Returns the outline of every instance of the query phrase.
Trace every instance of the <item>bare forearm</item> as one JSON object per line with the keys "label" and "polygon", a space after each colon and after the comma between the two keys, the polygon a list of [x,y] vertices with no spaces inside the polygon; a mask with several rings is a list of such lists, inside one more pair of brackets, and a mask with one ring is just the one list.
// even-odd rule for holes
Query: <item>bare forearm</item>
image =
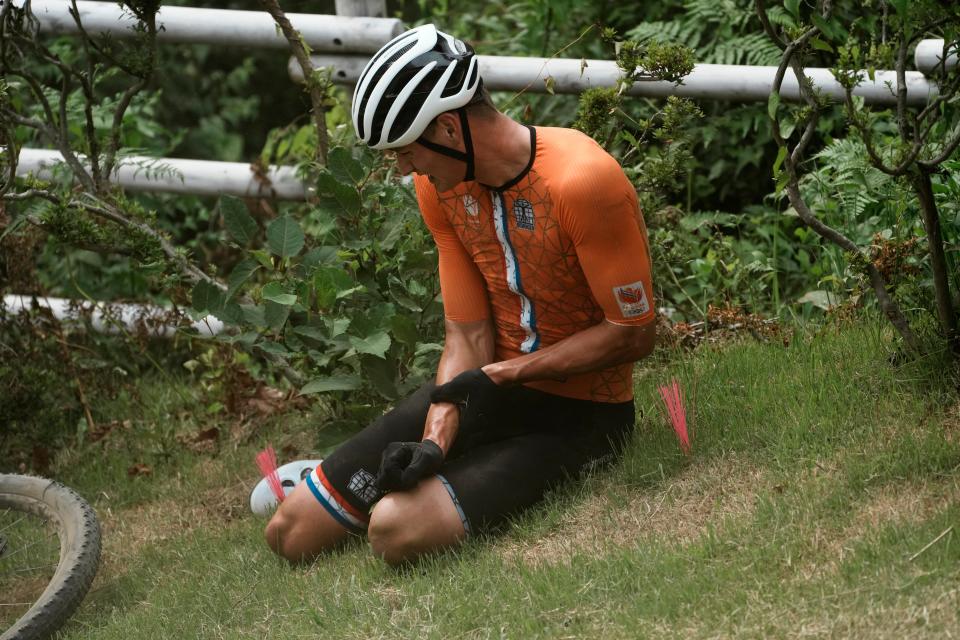
{"label": "bare forearm", "polygon": [[[438,367],[436,381],[438,385],[447,382],[462,372],[489,364],[493,361],[495,351],[493,330],[490,322],[485,320],[477,323],[461,324],[447,323],[444,349]],[[437,443],[446,454],[456,438],[458,427],[459,410],[456,405],[449,403],[434,403],[429,410],[425,423],[423,438],[432,440]]]}
{"label": "bare forearm", "polygon": [[447,324],[444,349],[439,362],[436,379],[437,384],[443,384],[464,371],[480,367],[493,362],[495,349],[493,331],[487,320],[482,322],[463,326]]}
{"label": "bare forearm", "polygon": [[580,332],[533,353],[483,366],[483,370],[496,384],[514,384],[542,380],[563,380],[571,376],[592,371],[596,371],[627,362],[633,362],[650,354],[655,342],[655,326],[652,322],[641,327],[623,326],[605,322]]}

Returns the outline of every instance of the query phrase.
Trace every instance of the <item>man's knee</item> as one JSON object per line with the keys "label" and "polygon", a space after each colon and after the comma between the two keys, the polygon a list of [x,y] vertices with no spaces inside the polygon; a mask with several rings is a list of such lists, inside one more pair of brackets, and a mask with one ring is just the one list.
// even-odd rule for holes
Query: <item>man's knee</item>
{"label": "man's knee", "polygon": [[437,479],[425,481],[414,491],[388,494],[377,503],[372,512],[368,529],[368,536],[373,553],[392,565],[413,561],[425,554],[453,546],[466,538],[463,525],[449,497]]}
{"label": "man's knee", "polygon": [[414,559],[415,555],[413,535],[415,535],[409,521],[409,515],[403,507],[402,500],[398,500],[395,495],[387,495],[378,502],[372,513],[367,532],[369,541],[374,554],[384,559],[388,564],[395,565]]}
{"label": "man's knee", "polygon": [[325,550],[331,549],[343,543],[351,534],[346,528],[335,520],[320,504],[311,492],[306,483],[300,483],[280,506],[266,526],[264,533],[268,546],[279,555],[294,563],[312,559]]}
{"label": "man's knee", "polygon": [[295,561],[286,554],[284,542],[290,539],[293,526],[292,520],[284,514],[278,511],[273,516],[267,524],[264,531],[265,539],[268,545],[275,553],[288,559],[288,560]]}

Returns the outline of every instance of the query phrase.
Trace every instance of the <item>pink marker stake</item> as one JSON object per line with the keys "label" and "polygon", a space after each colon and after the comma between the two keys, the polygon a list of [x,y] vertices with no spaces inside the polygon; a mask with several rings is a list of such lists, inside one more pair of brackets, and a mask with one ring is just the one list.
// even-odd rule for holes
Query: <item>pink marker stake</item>
{"label": "pink marker stake", "polygon": [[268,447],[256,455],[256,463],[265,479],[272,492],[280,502],[283,502],[285,495],[279,477],[277,470],[277,461],[275,452],[272,446]]}
{"label": "pink marker stake", "polygon": [[691,447],[687,429],[686,410],[684,404],[683,395],[676,379],[674,377],[669,386],[659,386],[658,390],[667,410],[671,424],[678,437],[681,449],[685,455],[691,455]]}

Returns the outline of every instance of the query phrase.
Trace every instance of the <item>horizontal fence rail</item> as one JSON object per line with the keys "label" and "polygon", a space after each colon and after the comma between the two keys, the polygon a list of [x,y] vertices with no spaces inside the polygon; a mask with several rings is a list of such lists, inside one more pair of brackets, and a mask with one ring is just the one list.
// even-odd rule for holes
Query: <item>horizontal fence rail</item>
{"label": "horizontal fence rail", "polygon": [[[241,197],[269,197],[281,200],[305,200],[307,189],[297,176],[295,167],[271,165],[264,173],[251,164],[174,158],[153,158],[129,155],[121,160],[110,181],[130,191],[146,191],[207,196],[230,195]],[[26,148],[20,150],[17,172],[18,178],[31,174],[42,180],[54,179],[57,166],[63,164],[63,157],[58,151]]]}
{"label": "horizontal fence rail", "polygon": [[946,57],[944,52],[945,43],[944,39],[928,39],[919,41],[915,50],[914,62],[917,69],[921,72],[929,75],[937,70],[941,63],[945,59],[945,69],[949,70],[955,68],[958,62],[958,50],[960,43],[954,41],[946,50]]}
{"label": "horizontal fence rail", "polygon": [[[100,333],[144,333],[152,337],[169,338],[176,333],[182,314],[175,310],[140,303],[95,302],[40,296],[10,294],[3,296],[5,313],[11,315],[35,308],[45,309],[59,321],[69,324],[80,324],[83,318],[88,319],[93,330]],[[188,325],[203,336],[213,336],[223,331],[225,325],[219,320],[211,315]]]}
{"label": "horizontal fence rail", "polygon": [[[163,6],[157,16],[158,40],[162,42],[287,49],[289,45],[267,12]],[[373,53],[405,28],[399,19],[288,13],[287,17],[313,51],[356,53]],[[134,38],[136,20],[115,2],[78,1],[77,5],[84,30],[91,35],[108,34],[114,38]],[[69,11],[69,0],[32,0],[32,8],[40,23],[40,34],[78,34],[79,29]],[[22,6],[23,0],[15,4]]]}
{"label": "horizontal fence rail", "polygon": [[[553,93],[575,94],[591,88],[617,86],[622,73],[614,61],[479,55],[478,59],[481,76],[487,89],[498,91],[526,91],[545,94],[550,89]],[[771,66],[698,64],[679,86],[667,81],[643,81],[635,83],[626,93],[633,96],[652,97],[682,96],[692,98],[747,102],[768,100],[777,69]],[[896,103],[896,71],[877,71],[873,81],[866,77],[854,90],[854,95],[863,97],[867,104],[892,105]],[[355,84],[368,59],[364,56],[334,55],[318,55],[311,58],[314,66],[331,67],[333,81],[343,84]],[[906,72],[907,100],[909,105],[922,105],[937,94],[937,85],[929,80],[919,71]],[[844,90],[827,68],[809,68],[804,71],[818,90],[838,100],[844,99]],[[787,70],[780,93],[784,100],[801,100],[798,82],[792,70]],[[289,75],[295,82],[303,82],[303,74],[292,58],[288,66]]]}

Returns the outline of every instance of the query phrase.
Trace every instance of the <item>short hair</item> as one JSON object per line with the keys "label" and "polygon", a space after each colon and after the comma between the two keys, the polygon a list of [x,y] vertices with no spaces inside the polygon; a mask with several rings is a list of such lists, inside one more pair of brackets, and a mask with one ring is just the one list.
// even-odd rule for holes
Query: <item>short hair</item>
{"label": "short hair", "polygon": [[[474,95],[468,103],[463,108],[472,113],[480,113],[483,115],[491,115],[494,113],[499,113],[499,110],[494,103],[490,94],[486,89],[481,80],[479,85]],[[437,120],[435,117],[427,126],[421,135],[433,134],[437,124]]]}
{"label": "short hair", "polygon": [[468,110],[481,110],[473,108],[478,107],[482,109],[488,109],[495,112],[499,112],[490,95],[481,79],[474,95],[466,105],[465,105]]}

